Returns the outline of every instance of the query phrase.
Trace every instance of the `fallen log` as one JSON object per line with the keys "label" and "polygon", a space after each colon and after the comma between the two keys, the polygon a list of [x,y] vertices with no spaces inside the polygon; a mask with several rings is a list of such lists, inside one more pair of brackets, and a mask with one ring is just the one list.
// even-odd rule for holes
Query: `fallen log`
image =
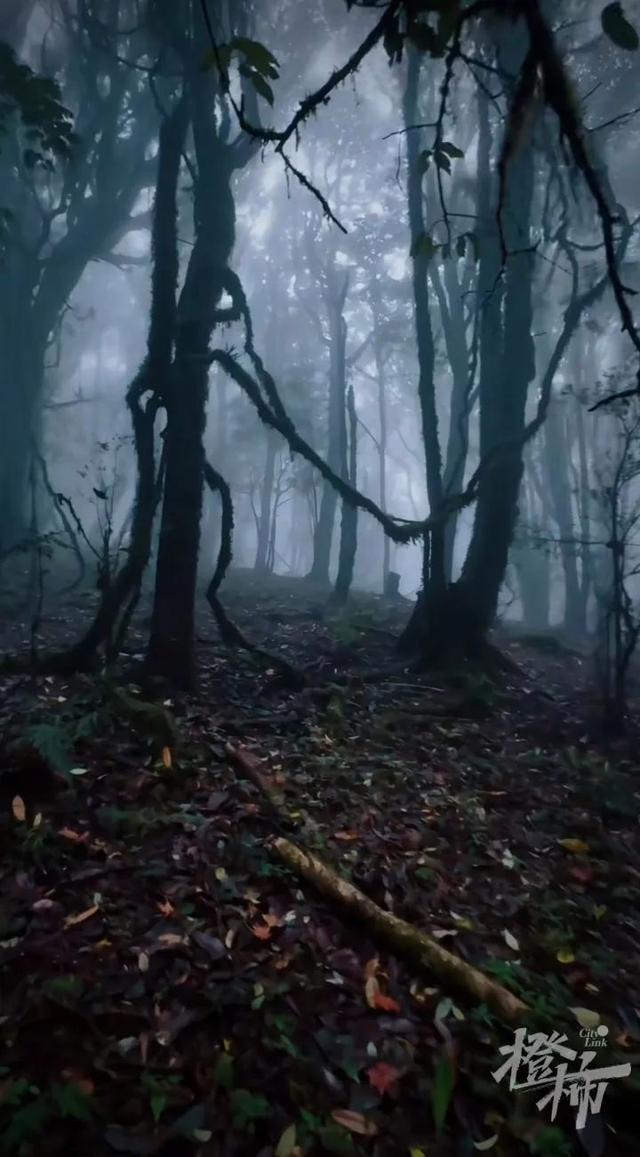
{"label": "fallen log", "polygon": [[405,921],[384,910],[311,853],[304,851],[286,838],[277,837],[271,845],[285,863],[324,894],[335,900],[354,916],[362,920],[373,934],[384,940],[398,954],[426,969],[435,976],[487,1005],[492,1013],[507,1023],[523,1026],[531,1015],[531,1011],[527,1005],[501,985],[441,946],[434,940]]}
{"label": "fallen log", "polygon": [[240,773],[247,779],[262,793],[269,805],[271,810],[278,818],[287,819],[284,809],[284,802],[281,794],[272,784],[269,777],[262,770],[261,760],[243,746],[237,747],[228,742],[225,745],[225,753]]}

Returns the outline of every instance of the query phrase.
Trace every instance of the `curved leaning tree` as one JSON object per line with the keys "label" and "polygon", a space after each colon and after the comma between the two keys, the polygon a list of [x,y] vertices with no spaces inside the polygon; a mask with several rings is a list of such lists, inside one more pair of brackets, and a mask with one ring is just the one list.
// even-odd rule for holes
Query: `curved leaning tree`
{"label": "curved leaning tree", "polygon": [[[418,390],[426,464],[426,487],[432,514],[421,524],[400,524],[348,484],[316,456],[295,431],[263,366],[252,379],[220,350],[212,355],[252,398],[264,421],[275,428],[334,485],[344,500],[372,513],[395,542],[424,539],[423,590],[401,643],[404,651],[431,662],[455,655],[487,655],[486,634],[493,622],[514,534],[525,447],[544,423],[556,374],[584,311],[609,287],[633,352],[640,356],[640,339],[629,300],[633,291],[623,284],[619,269],[633,230],[623,210],[616,202],[604,167],[588,143],[573,85],[552,25],[552,11],[540,0],[479,0],[465,5],[458,0],[347,0],[347,8],[372,9],[379,19],[356,51],[317,91],[301,100],[291,120],[281,129],[264,129],[250,122],[243,103],[232,99],[223,47],[217,44],[206,0],[200,1],[211,44],[211,56],[243,131],[276,151],[290,174],[314,195],[336,228],[343,228],[324,192],[293,164],[290,153],[306,123],[377,46],[382,44],[392,67],[405,67],[404,113],[408,167],[408,204],[419,373]],[[476,246],[478,269],[478,330],[480,462],[464,488],[452,493],[451,480],[462,483],[467,438],[462,438],[461,459],[443,469],[434,380],[434,350],[430,316],[429,265],[438,250],[449,256],[456,241],[447,209],[444,183],[459,149],[446,139],[457,68],[470,67],[478,82],[478,225],[464,236]],[[601,277],[583,283],[574,260],[572,291],[557,340],[545,366],[537,366],[533,339],[535,251],[533,236],[542,195],[533,153],[552,130],[555,139],[550,165],[558,166],[558,156],[577,173],[597,215],[606,264]],[[475,502],[473,532],[459,580],[451,583],[447,532],[459,511]],[[602,32],[619,50],[637,51],[638,36],[619,3],[610,4],[601,11]],[[433,67],[439,67],[439,107],[435,122],[421,123],[420,78]],[[436,175],[436,193],[442,210],[439,235],[426,233],[423,178],[430,164]],[[541,383],[535,415],[527,417],[528,390],[536,377]],[[499,78],[503,87],[498,97],[491,96],[482,80],[487,74]],[[564,216],[558,234],[563,253],[572,250]],[[416,140],[428,128],[431,148],[421,149]],[[491,103],[504,113],[503,129],[491,109]],[[637,384],[628,394],[640,390],[640,358]],[[458,419],[465,416],[465,397]]]}
{"label": "curved leaning tree", "polygon": [[[374,23],[356,50],[315,92],[300,101],[290,121],[281,129],[262,127],[257,116],[257,98],[271,104],[278,68],[275,53],[247,35],[250,4],[234,10],[234,24],[213,0],[198,0],[183,9],[155,0],[149,7],[160,58],[171,60],[173,81],[163,93],[153,224],[153,285],[147,356],[129,391],[139,470],[130,550],[88,631],[66,659],[71,665],[90,666],[101,648],[116,654],[136,603],[151,549],[154,512],[163,503],[148,661],[151,669],[187,684],[193,676],[194,609],[203,487],[207,484],[221,495],[223,515],[222,547],[208,596],[221,626],[234,638],[216,594],[231,555],[232,506],[226,481],[204,457],[203,440],[210,366],[216,363],[251,401],[260,419],[334,487],[345,504],[370,513],[394,543],[423,543],[423,592],[402,640],[403,650],[423,661],[484,655],[513,536],[525,446],[544,422],[556,373],[582,313],[609,285],[631,346],[640,354],[640,341],[619,267],[631,229],[587,143],[571,84],[545,5],[537,0],[481,0],[465,5],[453,0],[392,0],[386,4],[351,2],[347,7],[373,10]],[[344,229],[327,196],[291,158],[295,143],[311,118],[379,45],[401,77],[409,175],[408,194],[414,310],[419,372],[418,391],[430,516],[411,522],[392,516],[332,468],[295,427],[274,379],[256,349],[247,298],[231,265],[235,236],[234,175],[261,147],[272,146],[288,172],[317,200],[335,229]],[[467,435],[443,467],[436,402],[430,309],[436,281],[429,266],[436,252],[448,257],[462,245],[447,207],[446,178],[461,151],[448,137],[458,67],[470,68],[478,83],[478,225],[463,235],[476,252],[478,300],[476,331],[480,443],[479,463],[463,485]],[[537,367],[532,337],[535,248],[532,239],[543,179],[534,164],[534,148],[553,127],[552,165],[561,157],[579,176],[597,212],[605,259],[601,277],[582,285],[578,267],[559,335],[545,366]],[[192,178],[194,244],[178,294],[177,189],[183,164]],[[447,529],[453,518],[475,503],[474,529],[459,580],[451,583]],[[603,30],[622,50],[636,50],[638,37],[616,3],[603,12]],[[239,320],[246,334],[242,356],[210,345],[220,325]],[[432,68],[438,75],[437,118],[422,124],[422,84]],[[425,174],[441,209],[438,232],[426,232]],[[528,389],[535,376],[540,383],[535,413],[527,414]],[[469,415],[463,372],[456,424]],[[502,87],[496,97],[481,83],[484,73],[498,78]],[[158,414],[165,418],[161,455],[156,462]],[[429,132],[428,148],[415,147],[423,132]],[[565,219],[560,244],[570,246]]]}

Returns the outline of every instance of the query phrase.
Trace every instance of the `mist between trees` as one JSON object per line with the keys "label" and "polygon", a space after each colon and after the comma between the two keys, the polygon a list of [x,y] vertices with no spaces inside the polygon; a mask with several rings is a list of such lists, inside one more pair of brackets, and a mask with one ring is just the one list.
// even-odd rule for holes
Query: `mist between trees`
{"label": "mist between trees", "polygon": [[85,669],[118,656],[140,596],[152,597],[147,666],[184,684],[194,678],[194,606],[205,591],[227,642],[235,632],[218,596],[228,565],[307,579],[342,607],[354,588],[417,599],[398,646],[411,661],[496,660],[486,634],[498,621],[595,641],[606,701],[619,722],[624,714],[624,680],[636,640],[638,350],[632,292],[637,271],[635,145],[638,79],[635,30],[620,6],[522,4],[328,3],[225,3],[53,3],[9,4],[2,18],[2,310],[0,318],[0,538],[6,591],[27,582],[32,606],[62,587],[98,578],[100,597],[93,621],[64,655],[38,656],[38,663]]}

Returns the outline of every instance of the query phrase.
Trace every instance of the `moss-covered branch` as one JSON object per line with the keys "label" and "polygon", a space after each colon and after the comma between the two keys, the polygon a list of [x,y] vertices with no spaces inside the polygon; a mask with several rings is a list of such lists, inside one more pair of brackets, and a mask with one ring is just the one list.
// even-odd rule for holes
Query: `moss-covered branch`
{"label": "moss-covered branch", "polygon": [[483,1003],[499,1018],[510,1024],[523,1025],[530,1013],[529,1008],[518,998],[502,986],[457,956],[445,949],[436,941],[407,922],[385,911],[316,857],[285,838],[279,837],[273,843],[273,848],[287,866],[345,909],[349,915],[363,921],[371,934],[388,944],[397,954],[427,970],[439,979]]}

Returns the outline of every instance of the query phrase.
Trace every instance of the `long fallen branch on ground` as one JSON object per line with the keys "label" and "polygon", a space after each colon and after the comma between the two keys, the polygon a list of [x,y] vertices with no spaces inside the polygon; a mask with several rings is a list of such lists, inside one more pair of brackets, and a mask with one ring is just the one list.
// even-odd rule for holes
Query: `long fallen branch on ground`
{"label": "long fallen branch on ground", "polygon": [[290,824],[285,808],[285,803],[281,794],[262,770],[261,760],[254,755],[245,746],[236,746],[228,742],[225,746],[225,752],[237,772],[252,783],[259,790],[266,800],[273,815],[278,819]]}
{"label": "long fallen branch on ground", "polygon": [[510,1024],[524,1025],[531,1012],[527,1005],[509,991],[408,923],[385,911],[316,857],[285,838],[277,837],[271,845],[286,864],[327,896],[337,901],[353,915],[362,920],[373,934],[386,941],[397,954],[425,968],[440,980],[447,982],[486,1005],[495,1016]]}
{"label": "long fallen branch on ground", "polygon": [[[433,975],[482,1002],[500,1019],[511,1024],[524,1025],[531,1012],[527,1005],[501,985],[444,948],[429,936],[384,910],[315,856],[283,836],[277,836],[270,845],[290,868],[310,882],[322,893],[337,901],[353,915],[362,920],[373,934],[386,942],[399,955],[427,970]],[[240,774],[252,782],[264,796],[274,819],[281,820],[290,828],[290,820],[284,808],[284,801],[262,770],[260,760],[245,748],[227,743],[225,749],[227,756]]]}

